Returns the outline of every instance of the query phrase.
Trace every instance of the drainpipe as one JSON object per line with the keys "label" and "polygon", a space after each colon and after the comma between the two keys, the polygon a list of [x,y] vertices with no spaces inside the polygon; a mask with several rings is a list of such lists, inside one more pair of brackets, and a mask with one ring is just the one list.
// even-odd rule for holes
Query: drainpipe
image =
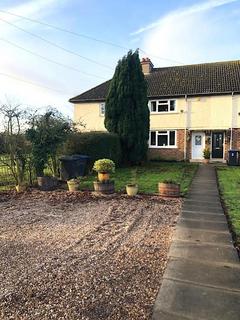
{"label": "drainpipe", "polygon": [[185,95],[186,110],[185,115],[185,122],[184,137],[184,158],[185,162],[187,158],[187,136],[186,138],[187,130],[187,124],[188,108],[187,99],[187,95]]}
{"label": "drainpipe", "polygon": [[230,149],[232,149],[233,139],[233,100],[234,92],[232,92],[232,101],[231,99],[232,103],[231,105],[232,107],[232,113],[231,126],[231,130],[230,133],[231,131],[230,136]]}

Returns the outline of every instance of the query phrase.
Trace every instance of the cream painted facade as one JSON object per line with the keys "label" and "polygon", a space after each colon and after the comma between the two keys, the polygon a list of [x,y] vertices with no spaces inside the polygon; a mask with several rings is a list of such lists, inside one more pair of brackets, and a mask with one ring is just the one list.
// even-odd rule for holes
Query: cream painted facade
{"label": "cream painted facade", "polygon": [[100,114],[100,103],[98,102],[95,102],[91,103],[83,103],[75,104],[74,107],[74,122],[78,122],[81,121],[84,125],[86,127],[81,127],[81,131],[106,131],[104,124],[104,118],[105,117]]}
{"label": "cream painted facade", "polygon": [[[206,130],[226,130],[232,128],[240,128],[240,95],[228,95],[205,96],[181,98],[176,98],[176,110],[173,112],[163,112],[155,114],[151,113],[150,116],[150,130],[173,129]],[[76,122],[80,121],[84,123],[85,127],[84,131],[105,131],[104,122],[104,116],[100,114],[100,102],[82,103],[74,104],[74,121]]]}

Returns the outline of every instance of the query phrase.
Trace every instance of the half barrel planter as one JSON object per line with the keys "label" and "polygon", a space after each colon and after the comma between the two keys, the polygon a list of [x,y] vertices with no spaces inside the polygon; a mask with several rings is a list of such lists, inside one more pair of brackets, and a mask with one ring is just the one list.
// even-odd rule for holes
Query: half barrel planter
{"label": "half barrel planter", "polygon": [[180,184],[171,183],[167,183],[159,182],[158,185],[159,195],[163,197],[170,197],[175,198],[180,197]]}
{"label": "half barrel planter", "polygon": [[100,194],[110,194],[115,192],[115,190],[114,181],[110,180],[103,182],[98,181],[94,181],[93,183],[95,192],[99,193]]}

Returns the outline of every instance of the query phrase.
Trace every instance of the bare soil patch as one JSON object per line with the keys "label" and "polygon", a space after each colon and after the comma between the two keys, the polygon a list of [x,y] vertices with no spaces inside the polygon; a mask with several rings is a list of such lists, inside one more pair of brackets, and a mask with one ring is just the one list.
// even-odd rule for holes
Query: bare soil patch
{"label": "bare soil patch", "polygon": [[87,320],[112,319],[136,320],[150,319],[153,305],[161,283],[161,279],[165,268],[168,251],[174,226],[181,207],[181,200],[174,199],[170,200],[161,199],[157,196],[140,196],[130,199],[122,195],[99,197],[90,193],[44,192],[35,191],[21,195],[0,194],[0,319],[28,320],[33,319],[66,319]]}

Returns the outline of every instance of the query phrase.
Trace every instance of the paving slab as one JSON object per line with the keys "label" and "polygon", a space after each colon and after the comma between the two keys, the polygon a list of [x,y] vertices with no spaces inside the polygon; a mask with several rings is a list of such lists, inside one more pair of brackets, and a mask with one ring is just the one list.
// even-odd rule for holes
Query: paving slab
{"label": "paving slab", "polygon": [[240,293],[231,292],[203,286],[195,285],[188,283],[180,282],[173,280],[164,279],[154,307],[153,316],[153,320],[162,320],[159,312],[171,313],[179,315],[179,317],[185,317],[189,319],[200,320],[239,320],[240,310]]}
{"label": "paving slab", "polygon": [[203,189],[200,189],[196,187],[195,188],[191,188],[188,194],[189,196],[191,195],[195,195],[208,196],[212,195],[219,196],[219,193],[217,189],[211,190],[207,190],[207,191]]}
{"label": "paving slab", "polygon": [[225,245],[231,245],[232,243],[232,239],[229,233],[230,232],[219,232],[207,230],[201,230],[197,229],[185,228],[178,226],[173,236],[173,241],[182,240],[194,242],[204,242],[216,244],[217,243]]}
{"label": "paving slab", "polygon": [[199,211],[212,213],[216,213],[221,212],[222,214],[222,207],[218,206],[213,206],[209,207],[208,205],[203,205],[205,204],[200,205],[187,203],[184,203],[182,207],[183,210],[195,211]]}
{"label": "paving slab", "polygon": [[156,320],[192,320],[192,318],[180,316],[179,314],[175,314],[171,312],[167,312],[159,311],[158,312],[153,314],[153,318],[151,319]]}
{"label": "paving slab", "polygon": [[220,221],[222,222],[217,221],[213,221],[200,219],[189,219],[181,216],[178,222],[178,226],[187,228],[191,228],[204,230],[219,231],[228,231],[228,227],[226,221]]}
{"label": "paving slab", "polygon": [[235,263],[239,262],[236,250],[232,246],[228,245],[218,244],[213,244],[202,242],[198,242],[174,241],[171,246],[169,253],[169,257],[175,257],[191,259],[202,261],[202,260],[225,263]]}
{"label": "paving slab", "polygon": [[153,320],[240,320],[240,266],[238,256],[236,251],[232,244],[232,238],[229,232],[227,221],[221,203],[217,185],[215,168],[211,166],[203,165],[199,168],[182,208],[182,213],[178,221],[169,253],[169,259],[160,290],[154,305],[153,316]]}
{"label": "paving slab", "polygon": [[199,220],[205,221],[209,221],[224,222],[226,223],[226,218],[224,214],[220,212],[221,213],[210,213],[191,211],[182,211],[181,217],[183,218]]}
{"label": "paving slab", "polygon": [[221,203],[220,198],[217,194],[210,195],[206,194],[199,194],[190,193],[186,196],[185,201],[187,200],[191,200],[205,202],[211,202],[216,201]]}
{"label": "paving slab", "polygon": [[207,206],[209,208],[213,207],[217,207],[221,209],[222,209],[221,203],[219,199],[214,198],[210,199],[200,200],[196,198],[188,198],[184,200],[184,205],[189,205],[187,204],[194,205],[202,206],[206,207]]}
{"label": "paving slab", "polygon": [[231,291],[238,291],[240,295],[240,267],[239,263],[234,264],[230,265],[224,264],[218,265],[206,263],[203,261],[199,262],[199,261],[190,260],[179,258],[171,257],[168,263],[168,267],[164,275],[164,278],[171,279],[183,280],[192,282],[196,284],[204,285]]}

